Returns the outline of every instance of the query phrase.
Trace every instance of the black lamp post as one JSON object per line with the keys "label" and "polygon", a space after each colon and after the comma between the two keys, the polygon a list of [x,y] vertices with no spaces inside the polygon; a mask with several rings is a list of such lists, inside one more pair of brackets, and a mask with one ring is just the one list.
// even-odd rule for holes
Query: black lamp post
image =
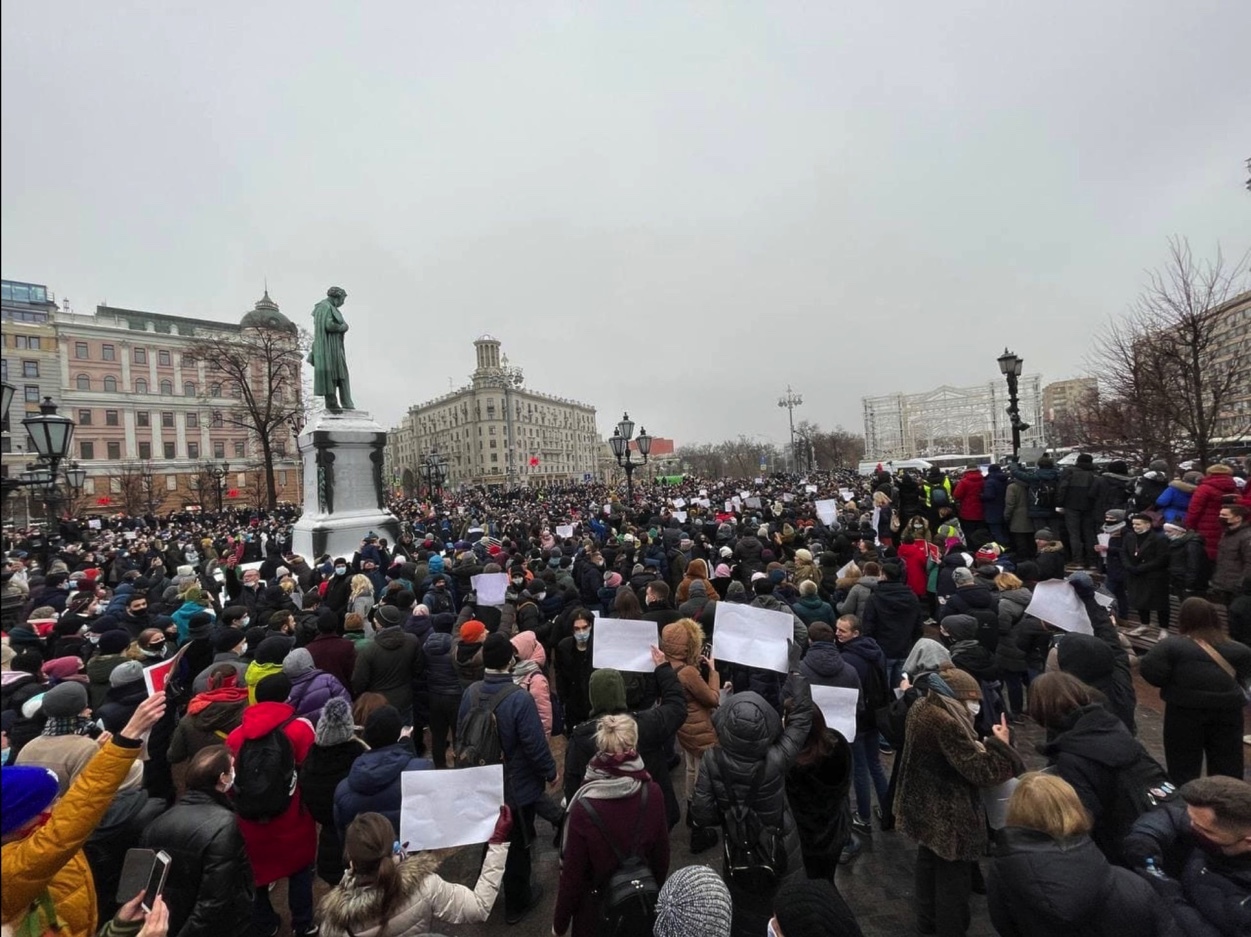
{"label": "black lamp post", "polygon": [[47,529],[45,537],[45,570],[51,556],[51,542],[58,529],[57,510],[64,497],[58,485],[58,468],[69,451],[75,425],[73,420],[57,413],[57,407],[50,397],[45,396],[40,406],[39,414],[26,417],[22,422],[27,430],[31,445],[43,463],[43,467],[36,472],[38,479],[35,484],[44,483],[43,494],[47,520]]}
{"label": "black lamp post", "polygon": [[208,476],[213,479],[217,492],[217,512],[220,516],[223,510],[224,484],[224,480],[229,471],[229,464],[223,461],[221,464],[207,463],[205,471]]}
{"label": "black lamp post", "polygon": [[788,409],[790,440],[790,471],[798,471],[798,451],[796,447],[793,414],[794,408],[802,405],[803,401],[802,395],[794,392],[788,384],[786,394],[779,398],[778,403],[779,408],[784,408]]}
{"label": "black lamp post", "polygon": [[1009,393],[1009,405],[1006,411],[1009,416],[1012,433],[1012,457],[1014,462],[1019,460],[1020,440],[1021,432],[1030,428],[1030,424],[1023,422],[1019,416],[1018,379],[1023,369],[1023,359],[1019,357],[1005,348],[1005,352],[997,359],[1001,372],[1006,377]]}
{"label": "black lamp post", "polygon": [[432,449],[423,459],[419,467],[419,471],[425,482],[430,495],[441,494],[443,486],[447,478],[448,464],[446,460],[436,449]]}
{"label": "black lamp post", "polygon": [[646,463],[650,450],[652,439],[641,426],[637,440],[637,447],[642,457],[641,462],[632,462],[630,444],[635,424],[630,420],[628,413],[624,413],[622,421],[617,424],[615,433],[609,440],[616,462],[625,470],[627,481],[627,502],[632,508],[634,503],[632,476],[635,468]]}

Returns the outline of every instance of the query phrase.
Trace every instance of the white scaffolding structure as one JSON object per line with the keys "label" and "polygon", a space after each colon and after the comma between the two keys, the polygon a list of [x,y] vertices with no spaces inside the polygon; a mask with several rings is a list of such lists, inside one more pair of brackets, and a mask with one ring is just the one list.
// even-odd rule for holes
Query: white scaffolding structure
{"label": "white scaffolding structure", "polygon": [[[951,454],[977,454],[989,452],[997,459],[1012,452],[1011,423],[1006,412],[1009,402],[1006,382],[990,381],[985,384],[963,387],[942,386],[920,394],[896,394],[862,398],[867,459],[887,461]],[[1040,374],[1022,376],[1019,383],[1019,407],[1022,420],[1030,424],[1030,428],[1021,434],[1022,449],[1045,447],[1042,420],[1042,380]]]}

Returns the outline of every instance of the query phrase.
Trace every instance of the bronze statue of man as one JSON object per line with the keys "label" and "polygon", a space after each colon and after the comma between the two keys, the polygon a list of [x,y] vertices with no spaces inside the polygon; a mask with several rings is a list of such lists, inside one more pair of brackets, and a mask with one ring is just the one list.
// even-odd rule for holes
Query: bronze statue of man
{"label": "bronze statue of man", "polygon": [[319,302],[313,310],[313,346],[307,361],[314,367],[314,394],[323,396],[327,410],[337,412],[343,409],[355,409],[352,401],[344,345],[344,336],[349,327],[340,310],[346,298],[346,291],[336,286],[327,290],[327,298]]}

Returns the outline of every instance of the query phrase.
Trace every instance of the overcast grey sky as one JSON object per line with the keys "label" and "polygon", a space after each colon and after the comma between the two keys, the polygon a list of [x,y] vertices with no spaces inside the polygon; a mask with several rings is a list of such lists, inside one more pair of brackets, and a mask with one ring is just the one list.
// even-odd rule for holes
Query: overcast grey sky
{"label": "overcast grey sky", "polygon": [[329,284],[346,287],[355,400],[389,426],[411,405],[461,384],[473,366],[472,339],[491,330],[535,388],[592,402],[606,434],[625,407],[654,434],[692,443],[752,432],[783,440],[787,423],[775,400],[789,381],[807,400],[795,416],[861,430],[861,395],[998,379],[995,357],[1008,344],[1048,380],[1076,375],[1092,325],[1131,300],[1173,233],[1189,237],[1197,254],[1241,254],[1251,246],[1251,202],[1242,161],[1251,154],[1251,96],[1246,62],[1251,4],[1229,0],[1126,0],[1066,4],[905,1],[887,4],[459,3],[53,3],[3,4],[2,275],[45,283],[83,312],[106,300],[117,307],[235,320],[261,295],[263,279],[285,313],[302,326]]}

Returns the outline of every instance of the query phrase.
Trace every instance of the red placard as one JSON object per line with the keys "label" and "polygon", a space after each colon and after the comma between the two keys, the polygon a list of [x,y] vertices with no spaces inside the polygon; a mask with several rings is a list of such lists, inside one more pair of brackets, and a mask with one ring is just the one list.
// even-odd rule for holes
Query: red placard
{"label": "red placard", "polygon": [[176,657],[144,669],[143,677],[149,696],[164,693],[167,680],[178,658]]}

